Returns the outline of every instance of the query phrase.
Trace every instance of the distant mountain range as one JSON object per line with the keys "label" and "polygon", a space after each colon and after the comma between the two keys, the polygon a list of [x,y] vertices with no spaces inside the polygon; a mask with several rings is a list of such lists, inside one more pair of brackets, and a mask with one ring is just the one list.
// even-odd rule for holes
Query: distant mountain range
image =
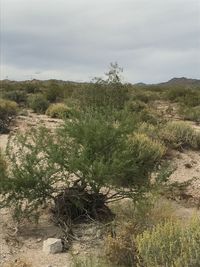
{"label": "distant mountain range", "polygon": [[[199,87],[200,85],[200,79],[193,79],[182,77],[180,78],[173,78],[166,82],[159,83],[155,84],[147,84],[140,82],[141,83],[132,84],[135,86],[142,86],[140,87],[149,86],[153,86],[151,85],[158,86],[173,86],[196,87],[196,86]],[[32,84],[36,83],[40,83],[47,84],[53,82],[60,84],[88,84],[88,82],[84,82],[68,81],[58,80],[54,79],[44,80],[37,80],[37,79],[21,81],[17,82],[18,81],[13,81],[6,79],[4,80],[0,80],[1,83],[32,83]]]}
{"label": "distant mountain range", "polygon": [[191,85],[194,86],[200,86],[200,79],[191,79],[183,77],[179,78],[173,78],[167,82],[161,83],[159,84],[162,85],[176,85],[191,86]]}
{"label": "distant mountain range", "polygon": [[200,86],[200,79],[193,79],[183,77],[179,78],[173,78],[166,82],[159,83],[155,84],[147,84],[140,82],[142,83],[137,83],[133,85],[140,86],[147,86],[151,85],[162,86],[183,86],[185,87],[190,86],[194,87],[192,86]]}

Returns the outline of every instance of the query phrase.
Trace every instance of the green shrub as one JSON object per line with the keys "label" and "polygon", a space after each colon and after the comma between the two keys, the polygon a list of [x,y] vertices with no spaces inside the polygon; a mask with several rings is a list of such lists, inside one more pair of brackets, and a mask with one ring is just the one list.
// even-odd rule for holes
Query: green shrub
{"label": "green shrub", "polygon": [[146,230],[141,234],[137,236],[136,241],[138,250],[141,257],[145,266],[152,267],[166,266],[177,267],[188,266],[195,267],[199,266],[200,260],[200,219],[195,218],[190,222],[184,226],[179,222],[170,221],[156,225],[152,230]]}
{"label": "green shrub", "polygon": [[[160,162],[161,159],[165,153],[165,146],[163,145],[158,141],[152,139],[147,136],[146,134],[134,133],[132,137],[130,137],[131,139],[130,146],[131,148],[134,152],[136,158],[137,164],[138,169],[140,170],[138,174],[140,177],[148,175],[148,169],[151,170],[149,173],[154,169],[151,168],[153,165],[154,167],[156,162]],[[144,166],[146,167],[144,169],[143,165]]]}
{"label": "green shrub", "polygon": [[43,94],[35,94],[30,96],[29,95],[28,101],[29,107],[34,110],[33,111],[37,113],[42,113],[43,115],[47,109],[49,105],[49,102],[48,101]]}
{"label": "green shrub", "polygon": [[[113,196],[115,200],[128,195],[134,197],[143,196],[145,190],[149,189],[151,171],[154,171],[164,152],[165,148],[160,144],[143,135],[137,134],[132,134],[135,126],[132,118],[127,117],[127,114],[109,114],[105,115],[100,113],[79,113],[71,120],[67,120],[64,125],[55,133],[51,133],[48,129],[42,128],[36,130],[32,129],[23,136],[17,136],[14,140],[10,140],[7,150],[11,163],[8,180],[8,186],[4,193],[4,200],[6,204],[16,207],[18,212],[20,211],[25,214],[33,215],[40,205],[50,199],[54,199],[55,209],[60,201],[66,201],[66,211],[64,208],[65,216],[75,218],[88,213],[90,217],[97,218],[104,210],[105,214],[108,210],[106,204],[113,198],[100,190],[105,187],[110,188],[117,187],[117,193]],[[58,181],[62,181],[64,190],[60,191],[57,187]],[[73,182],[70,178],[70,173],[75,178]],[[119,187],[124,185],[127,190]],[[23,218],[20,212],[18,218]],[[68,207],[71,215],[67,211]],[[70,202],[70,209],[68,206]]]}
{"label": "green shrub", "polygon": [[185,97],[180,99],[179,102],[189,107],[195,107],[200,105],[200,92],[198,91],[192,91],[188,90],[187,95],[186,93]]}
{"label": "green shrub", "polygon": [[126,110],[136,116],[139,122],[147,122],[153,124],[158,124],[161,120],[160,114],[153,109],[151,108],[145,103],[139,100],[134,100],[136,101],[128,101],[126,105]]}
{"label": "green shrub", "polygon": [[61,103],[56,103],[58,104],[54,104],[50,105],[46,111],[46,115],[47,115],[53,118],[60,118],[60,119],[64,118],[68,118],[70,116],[71,112],[70,108],[68,108],[65,104]]}
{"label": "green shrub", "polygon": [[45,93],[46,97],[49,102],[54,102],[59,99],[59,98],[63,96],[63,88],[60,87],[62,86],[60,86],[55,82],[51,82],[47,89],[46,89]]}
{"label": "green shrub", "polygon": [[133,100],[138,101],[145,102],[143,103],[148,103],[152,101],[154,101],[158,99],[160,99],[160,94],[156,92],[151,91],[147,91],[147,90],[143,88],[139,88],[139,90],[136,90],[133,94]]}
{"label": "green shrub", "polygon": [[184,119],[194,121],[199,123],[200,121],[200,106],[190,107],[182,106],[181,108],[180,106],[179,113]]}
{"label": "green shrub", "polygon": [[9,100],[13,101],[19,104],[23,104],[26,103],[27,99],[27,97],[26,93],[22,90],[16,91],[18,90],[11,90],[13,91],[8,91],[4,93],[4,98],[8,99]]}
{"label": "green shrub", "polygon": [[170,122],[166,124],[166,126],[159,132],[160,137],[165,143],[173,148],[191,148],[198,149],[200,145],[200,134],[193,129],[190,125],[185,122]]}
{"label": "green shrub", "polygon": [[100,109],[109,108],[109,106],[112,110],[113,108],[118,109],[118,110],[123,108],[125,104],[128,99],[128,91],[126,90],[126,86],[121,84],[108,84],[103,82],[101,83],[95,82],[97,83],[92,83],[84,87],[80,88],[76,90],[73,97],[79,100],[80,104],[80,107],[83,109],[93,108],[94,109]]}
{"label": "green shrub", "polygon": [[75,91],[73,97],[79,100],[81,109],[85,109],[92,108],[96,110],[99,109],[103,110],[108,108],[113,109],[120,110],[124,108],[125,104],[129,98],[129,92],[126,84],[122,84],[120,74],[122,70],[117,64],[113,64],[111,63],[109,71],[106,75],[108,79],[97,78],[93,79],[93,80],[90,84],[82,85],[79,89]]}
{"label": "green shrub", "polygon": [[159,140],[159,127],[150,123],[146,122],[143,122],[138,125],[138,129],[137,132],[139,133],[146,134],[146,135],[154,140]]}
{"label": "green shrub", "polygon": [[140,112],[146,108],[147,106],[145,103],[139,100],[135,100],[137,101],[129,101],[126,106],[127,110],[131,112]]}
{"label": "green shrub", "polygon": [[194,107],[200,105],[200,92],[197,90],[188,89],[183,87],[173,87],[175,88],[171,88],[167,91],[166,96],[169,100],[178,102],[183,105],[190,107]]}
{"label": "green shrub", "polygon": [[147,122],[151,124],[157,125],[161,120],[161,119],[158,113],[153,110],[149,108],[145,108],[147,109],[144,109],[136,115],[138,115],[138,120],[141,122]]}
{"label": "green shrub", "polygon": [[176,101],[181,98],[185,97],[187,94],[188,89],[187,89],[183,87],[171,87],[173,88],[169,88],[166,93],[166,98],[172,101]]}
{"label": "green shrub", "polygon": [[150,229],[159,223],[164,222],[168,219],[169,220],[176,220],[174,210],[168,201],[162,199],[156,195],[150,193],[147,197],[134,202],[129,199],[124,200],[120,203],[112,205],[112,209],[116,215],[115,220],[112,224],[110,231],[112,233],[107,236],[105,244],[105,251],[107,256],[111,262],[118,266],[144,266],[140,265],[142,258],[138,253],[137,246],[136,247],[135,237],[139,234],[143,233],[144,230]]}
{"label": "green shrub", "polygon": [[13,116],[17,114],[17,106],[16,102],[2,99],[0,99],[0,117],[1,119],[6,118],[10,116]]}
{"label": "green shrub", "polygon": [[0,133],[6,132],[8,128],[9,124],[11,120],[17,113],[17,103],[16,103],[13,101],[2,99],[0,99]]}
{"label": "green shrub", "polygon": [[29,94],[34,94],[39,92],[40,90],[39,91],[39,86],[36,84],[30,84],[32,83],[28,84],[25,86],[25,91]]}

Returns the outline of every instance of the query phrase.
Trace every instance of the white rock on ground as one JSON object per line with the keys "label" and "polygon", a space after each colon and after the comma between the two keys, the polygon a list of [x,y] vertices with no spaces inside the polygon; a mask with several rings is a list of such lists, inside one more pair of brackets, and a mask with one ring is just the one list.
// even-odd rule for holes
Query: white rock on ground
{"label": "white rock on ground", "polygon": [[43,242],[43,252],[50,254],[52,254],[59,253],[63,251],[63,247],[61,239],[51,238],[49,238]]}

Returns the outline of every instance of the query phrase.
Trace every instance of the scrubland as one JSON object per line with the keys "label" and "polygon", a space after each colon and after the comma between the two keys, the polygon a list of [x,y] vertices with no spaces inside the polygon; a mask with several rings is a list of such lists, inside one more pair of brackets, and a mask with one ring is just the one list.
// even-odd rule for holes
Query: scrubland
{"label": "scrubland", "polygon": [[[190,86],[178,85],[134,85],[122,83],[120,79],[120,68],[113,63],[105,79],[96,79],[89,83],[78,83],[55,81],[1,82],[0,97],[0,141],[7,135],[7,145],[3,144],[0,153],[0,205],[2,218],[0,223],[2,246],[0,260],[3,266],[44,266],[44,262],[57,266],[111,266],[138,266],[153,267],[166,266],[179,267],[200,266],[200,131],[200,86],[196,84]],[[41,241],[52,235],[63,239],[64,253],[45,258],[41,251]],[[29,237],[30,245],[29,249],[25,235]],[[12,234],[8,234],[11,229]]]}

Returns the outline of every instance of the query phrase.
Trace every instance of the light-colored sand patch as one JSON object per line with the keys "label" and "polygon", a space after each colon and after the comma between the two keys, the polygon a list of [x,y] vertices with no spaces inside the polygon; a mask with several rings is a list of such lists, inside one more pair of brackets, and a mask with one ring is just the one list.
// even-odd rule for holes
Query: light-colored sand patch
{"label": "light-colored sand patch", "polygon": [[184,151],[183,153],[177,152],[172,163],[175,164],[176,168],[175,172],[170,176],[170,180],[174,182],[185,182],[193,178],[195,178],[191,185],[188,189],[188,193],[190,193],[193,197],[198,198],[200,199],[200,152],[198,151]]}
{"label": "light-colored sand patch", "polygon": [[0,134],[0,148],[4,151],[5,151],[7,144],[9,135],[7,134]]}

